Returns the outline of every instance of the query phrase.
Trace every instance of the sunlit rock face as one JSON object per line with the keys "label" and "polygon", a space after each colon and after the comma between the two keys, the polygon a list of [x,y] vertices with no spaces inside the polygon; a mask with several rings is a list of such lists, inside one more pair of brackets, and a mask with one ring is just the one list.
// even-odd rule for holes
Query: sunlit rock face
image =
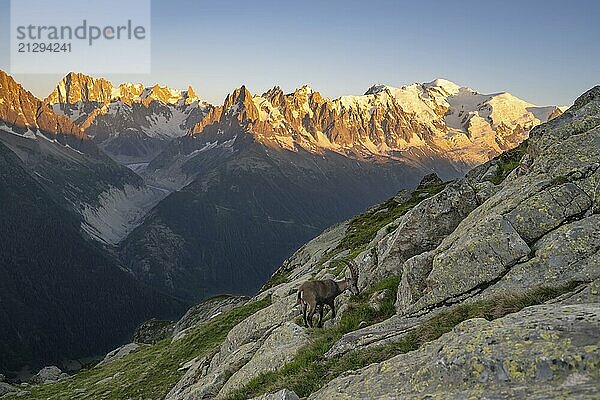
{"label": "sunlit rock face", "polygon": [[172,139],[186,134],[209,110],[209,105],[199,100],[194,90],[191,86],[186,90],[181,91],[157,84],[151,87],[145,87],[141,84],[124,83],[116,86],[102,78],[95,78],[79,73],[69,73],[43,102],[55,113],[67,117],[80,126],[82,130],[112,158],[125,164],[138,164],[148,162],[163,150]]}
{"label": "sunlit rock face", "polygon": [[553,106],[539,107],[506,93],[484,95],[441,78],[429,83],[408,85],[398,88],[382,85],[374,85],[363,96],[343,96],[331,101],[307,85],[286,95],[278,86],[261,95],[252,95],[244,85],[228,95],[223,105],[215,107],[193,129],[194,134],[201,134],[207,126],[222,124],[229,125],[234,121],[240,124],[260,142],[292,150],[301,147],[312,152],[333,151],[364,156],[381,155],[396,158],[401,158],[418,152],[435,153],[467,165],[476,165],[487,161],[500,153],[516,146],[526,138],[531,128],[560,114],[560,108]]}
{"label": "sunlit rock face", "polygon": [[46,108],[43,103],[32,94],[26,90],[11,77],[4,72],[0,70],[0,124],[10,129],[14,129],[17,133],[24,134],[39,131],[49,134],[55,135],[60,133],[74,136],[78,138],[86,138],[79,127],[66,117],[56,114],[51,110]]}

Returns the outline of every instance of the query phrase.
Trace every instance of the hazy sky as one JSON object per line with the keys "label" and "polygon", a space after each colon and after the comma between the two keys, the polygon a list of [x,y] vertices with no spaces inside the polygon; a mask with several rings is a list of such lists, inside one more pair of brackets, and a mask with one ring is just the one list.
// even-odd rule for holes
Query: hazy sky
{"label": "hazy sky", "polygon": [[[507,91],[536,104],[570,104],[580,94],[600,81],[600,1],[511,1],[429,1],[369,0],[319,1],[255,0],[251,1],[153,0],[152,5],[152,73],[148,75],[105,75],[116,84],[126,81],[166,84],[176,88],[185,88],[191,83],[200,97],[214,103],[221,103],[228,92],[243,83],[253,92],[262,92],[277,84],[287,92],[306,83],[328,97],[364,93],[374,82],[397,86],[443,77],[485,93]],[[0,68],[9,72],[9,0],[0,0]],[[35,94],[45,98],[62,75],[15,75],[16,79]]]}

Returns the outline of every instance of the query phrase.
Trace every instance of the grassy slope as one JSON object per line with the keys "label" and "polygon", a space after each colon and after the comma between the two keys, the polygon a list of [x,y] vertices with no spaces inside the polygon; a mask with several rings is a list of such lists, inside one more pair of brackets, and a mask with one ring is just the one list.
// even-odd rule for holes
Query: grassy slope
{"label": "grassy slope", "polygon": [[70,378],[54,384],[27,387],[31,393],[27,398],[34,399],[162,399],[182,376],[184,372],[178,371],[182,364],[198,356],[211,353],[222,343],[230,329],[247,317],[270,304],[270,298],[247,304],[228,311],[197,327],[182,339],[172,343],[170,339],[164,340],[153,346],[144,346],[124,358],[102,367],[82,371]]}
{"label": "grassy slope", "polygon": [[[286,388],[294,391],[301,397],[308,396],[336,377],[346,371],[359,369],[373,363],[384,361],[394,356],[418,349],[422,345],[433,340],[450,331],[462,321],[478,317],[492,320],[520,310],[525,307],[542,303],[572,290],[578,283],[571,283],[557,289],[539,288],[526,293],[508,294],[488,300],[459,305],[426,321],[398,342],[366,350],[352,351],[341,356],[327,359],[323,356],[343,334],[358,329],[359,321],[364,321],[370,324],[377,322],[395,312],[394,304],[398,278],[386,280],[355,300],[338,325],[325,329],[312,329],[313,342],[301,350],[293,360],[279,371],[266,373],[254,378],[243,388],[235,392],[230,398],[237,400],[245,399]],[[382,311],[378,312],[369,307],[366,301],[370,293],[384,287],[390,291],[385,299]]]}
{"label": "grassy slope", "polygon": [[[320,361],[325,352],[346,333],[356,330],[363,321],[370,324],[382,321],[395,313],[394,303],[399,282],[399,278],[389,278],[374,286],[359,295],[352,298],[348,309],[343,315],[338,323],[327,329],[314,328],[308,330],[312,338],[312,342],[301,350],[296,357],[279,371],[265,373],[252,380],[243,388],[237,391],[230,398],[235,399],[246,399],[263,393],[272,392],[286,387],[301,396],[309,394],[320,387],[325,382],[332,378],[328,378],[335,367],[330,363]],[[368,305],[368,300],[371,295],[379,290],[387,290],[379,310],[375,310]],[[338,374],[344,371],[337,371]]]}

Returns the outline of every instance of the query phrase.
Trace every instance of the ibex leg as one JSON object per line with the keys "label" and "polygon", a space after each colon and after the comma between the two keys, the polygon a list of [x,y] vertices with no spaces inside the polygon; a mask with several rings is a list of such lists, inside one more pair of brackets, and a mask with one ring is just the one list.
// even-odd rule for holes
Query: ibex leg
{"label": "ibex leg", "polygon": [[302,305],[303,318],[305,326],[308,327],[307,314],[307,304],[303,302]]}
{"label": "ibex leg", "polygon": [[316,305],[312,305],[311,303],[310,308],[310,309],[308,313],[308,326],[311,327],[313,326],[313,317],[316,311]]}
{"label": "ibex leg", "polygon": [[332,319],[335,319],[336,315],[335,305],[335,301],[331,301],[328,305],[331,309],[332,315]]}
{"label": "ibex leg", "polygon": [[319,319],[318,326],[320,329],[323,325],[323,320],[324,306],[325,305],[322,304],[318,305],[319,311]]}

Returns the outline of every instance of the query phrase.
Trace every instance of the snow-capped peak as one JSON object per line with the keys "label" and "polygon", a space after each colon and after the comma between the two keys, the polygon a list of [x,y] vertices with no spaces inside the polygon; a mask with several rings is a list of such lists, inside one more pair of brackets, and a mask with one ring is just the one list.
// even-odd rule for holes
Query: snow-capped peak
{"label": "snow-capped peak", "polygon": [[442,78],[438,78],[433,81],[423,84],[423,86],[428,87],[437,87],[442,89],[449,95],[454,95],[460,92],[461,86],[451,81]]}

